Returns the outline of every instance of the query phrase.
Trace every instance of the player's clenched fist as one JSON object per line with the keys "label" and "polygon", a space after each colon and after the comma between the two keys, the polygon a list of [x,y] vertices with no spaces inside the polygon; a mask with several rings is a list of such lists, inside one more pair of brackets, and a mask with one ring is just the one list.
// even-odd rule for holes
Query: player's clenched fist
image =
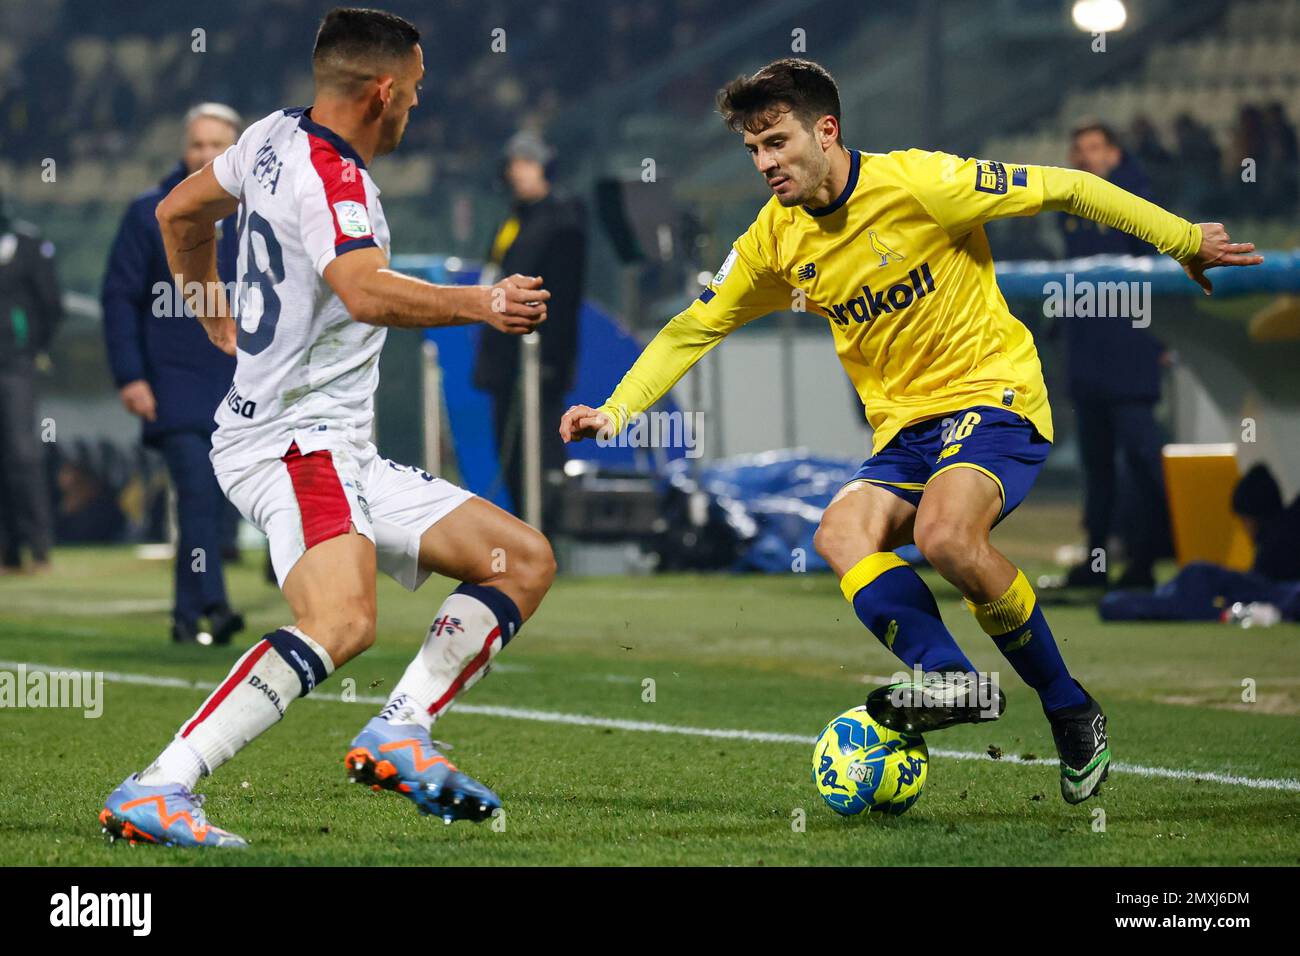
{"label": "player's clenched fist", "polygon": [[559,428],[562,439],[566,442],[574,442],[603,434],[608,436],[612,429],[612,423],[607,415],[586,405],[576,405],[569,408],[562,417]]}
{"label": "player's clenched fist", "polygon": [[503,278],[488,289],[487,313],[482,320],[500,331],[512,334],[528,334],[546,319],[546,302],[550,297],[550,292],[542,288],[542,278],[516,274]]}

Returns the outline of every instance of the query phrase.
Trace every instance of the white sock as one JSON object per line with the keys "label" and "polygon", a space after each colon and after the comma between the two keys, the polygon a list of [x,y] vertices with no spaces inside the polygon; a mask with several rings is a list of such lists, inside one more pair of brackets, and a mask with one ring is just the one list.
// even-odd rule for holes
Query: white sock
{"label": "white sock", "polygon": [[267,635],[238,660],[227,677],[182,727],[176,738],[140,778],[144,784],[179,782],[192,789],[201,774],[209,774],[283,717],[290,702],[306,694],[334,670],[329,653],[296,627],[285,627]]}
{"label": "white sock", "polygon": [[195,787],[198,781],[207,771],[199,754],[186,740],[178,735],[171,742],[151,765],[139,775],[140,782],[149,785],[160,785],[170,783],[179,783],[191,790]]}
{"label": "white sock", "polygon": [[442,604],[420,650],[394,689],[380,716],[394,724],[413,723],[429,729],[434,721],[448,710],[456,697],[486,675],[492,659],[516,633],[521,623],[519,611],[511,599],[496,588],[466,584],[455,590]]}

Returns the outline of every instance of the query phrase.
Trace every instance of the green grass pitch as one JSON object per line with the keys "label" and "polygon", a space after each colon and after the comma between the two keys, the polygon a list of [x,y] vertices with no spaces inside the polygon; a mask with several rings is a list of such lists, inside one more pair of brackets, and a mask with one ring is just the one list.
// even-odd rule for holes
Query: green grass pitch
{"label": "green grass pitch", "polygon": [[[255,637],[288,620],[280,594],[259,582],[260,555],[232,571],[231,590],[251,622],[235,649],[172,647],[166,640],[169,566],[116,550],[61,550],[51,576],[0,579],[0,660],[108,672],[102,717],[55,709],[0,709],[0,864],[159,865],[713,864],[717,865],[1298,864],[1300,853],[1300,626],[1245,630],[1219,625],[1103,626],[1088,606],[1051,607],[1048,614],[1071,668],[1106,706],[1117,767],[1099,798],[1071,808],[1059,797],[1054,755],[1050,734],[1033,693],[1015,678],[947,585],[928,573],[946,620],[978,667],[1000,670],[1009,708],[1000,723],[930,734],[930,774],[922,799],[902,818],[839,818],[823,805],[810,780],[811,739],[834,714],[857,703],[896,663],[860,626],[829,575],[562,579],[496,669],[435,727],[435,737],[452,743],[451,759],[501,792],[507,810],[498,824],[444,826],[390,794],[373,794],[346,781],[341,761],[348,743],[409,662],[446,588],[437,579],[413,596],[382,579],[378,642],[202,786],[213,820],[253,841],[247,852],[190,852],[106,844],[95,820],[103,798],[126,774],[145,765]],[[1025,566],[1045,570],[1031,522],[1017,515]],[[342,700],[345,677],[355,682],[356,703]],[[1255,702],[1241,701],[1246,679],[1255,681]],[[684,729],[751,732],[750,736],[680,732]]]}

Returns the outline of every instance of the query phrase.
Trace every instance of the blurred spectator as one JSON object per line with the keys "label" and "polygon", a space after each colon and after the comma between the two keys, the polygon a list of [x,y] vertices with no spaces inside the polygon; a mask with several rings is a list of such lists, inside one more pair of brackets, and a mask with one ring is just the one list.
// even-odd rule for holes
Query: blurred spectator
{"label": "blurred spectator", "polygon": [[[1237,215],[1265,215],[1268,210],[1269,197],[1268,180],[1273,172],[1268,161],[1263,115],[1256,106],[1242,106],[1231,134],[1229,146],[1224,156],[1224,169],[1226,193],[1225,199]],[[1248,162],[1254,164],[1254,171],[1249,180],[1243,180]]]}
{"label": "blurred spectator", "polygon": [[[206,618],[214,643],[226,643],[244,625],[241,617],[229,608],[223,568],[228,505],[209,463],[215,410],[231,386],[236,360],[213,347],[201,325],[186,314],[174,315],[172,281],[154,211],[160,200],[176,185],[235,142],[241,120],[229,107],[209,102],[193,108],[186,117],[183,159],[159,184],[131,202],[113,244],[102,291],[105,339],[112,371],[124,408],[141,419],[144,443],[159,450],[166,460],[176,494],[179,530],[176,557],[172,640],[179,642],[198,641],[200,618]],[[234,214],[218,225],[218,273],[223,284],[234,282],[237,233]]]}
{"label": "blurred spectator", "polygon": [[1146,172],[1151,183],[1151,200],[1159,204],[1167,205],[1175,199],[1170,185],[1176,181],[1176,161],[1162,143],[1157,128],[1147,116],[1140,115],[1132,121],[1129,135],[1131,154],[1139,167]]}
{"label": "blurred spectator", "polygon": [[1204,218],[1218,209],[1221,198],[1220,176],[1220,152],[1210,129],[1199,123],[1190,114],[1182,113],[1176,119],[1174,125],[1175,150],[1179,172],[1176,211],[1194,221]]}
{"label": "blurred spectator", "polygon": [[1264,151],[1263,168],[1260,185],[1264,187],[1268,209],[1273,212],[1288,215],[1293,214],[1300,199],[1300,152],[1297,148],[1297,137],[1281,103],[1274,101],[1264,108],[1262,116]]}
{"label": "blurred spectator", "polygon": [[[1160,395],[1164,346],[1145,329],[1134,328],[1131,315],[1070,316],[1063,319],[1066,336],[1069,390],[1075,407],[1085,486],[1085,516],[1088,556],[1067,574],[1068,586],[1107,586],[1107,571],[1094,569],[1093,555],[1106,548],[1118,507],[1117,456],[1123,460],[1129,480],[1123,484],[1137,495],[1139,506],[1134,512],[1143,519],[1125,530],[1128,562],[1119,586],[1142,587],[1153,583],[1153,566],[1167,539],[1165,496],[1161,460],[1162,437],[1153,412]],[[1146,199],[1149,193],[1148,178],[1138,164],[1122,150],[1113,131],[1103,123],[1092,121],[1079,124],[1072,133],[1069,155],[1071,164]],[[1107,254],[1154,255],[1152,247],[1127,234],[1075,216],[1061,216],[1067,258]]]}
{"label": "blurred spectator", "polygon": [[34,572],[48,569],[53,529],[36,408],[37,372],[49,368],[48,349],[63,313],[54,262],[54,244],[42,238],[34,226],[11,219],[0,195],[0,530],[4,533],[3,567],[7,572],[21,568],[23,548],[29,549]]}
{"label": "blurred spectator", "polygon": [[[303,42],[302,23],[316,21],[328,6],[310,0],[232,0],[204,11],[204,54],[191,56],[193,16],[185,4],[135,0],[130,18],[108,3],[70,3],[50,13],[40,32],[26,39],[9,77],[0,76],[0,133],[10,158],[92,156],[98,160],[118,158],[140,149],[142,127],[153,118],[178,114],[188,105],[186,92],[200,87],[260,116],[273,106],[298,104],[302,80],[297,58],[284,54]],[[687,43],[698,43],[719,23],[749,13],[749,0],[657,0],[653,3],[594,5],[589,10],[565,0],[534,5],[484,3],[479,0],[446,0],[434,6],[420,0],[387,0],[384,7],[417,23],[426,38],[426,55],[437,64],[438,110],[415,110],[406,142],[470,156],[508,135],[512,118],[522,112],[547,122],[563,103],[578,101],[603,85],[628,79]],[[151,24],[146,39],[155,44],[143,64],[122,52],[120,41],[136,40],[140,22]],[[68,57],[81,38],[93,38],[104,58],[88,68]],[[815,7],[829,15],[837,9],[829,0],[818,0]],[[503,29],[504,50],[493,45],[495,29]],[[703,68],[710,94],[717,78]],[[690,88],[667,91],[679,100]]]}
{"label": "blurred spectator", "polygon": [[56,521],[58,540],[63,543],[107,543],[120,541],[125,525],[125,518],[112,488],[105,479],[82,460],[62,460],[57,469],[58,503]]}
{"label": "blurred spectator", "polygon": [[[550,185],[555,153],[538,136],[524,131],[511,138],[505,150],[504,176],[513,198],[511,213],[499,227],[488,253],[489,266],[500,275],[520,274],[543,277],[551,296],[547,304],[547,320],[535,334],[540,335],[542,468],[544,474],[563,469],[568,454],[553,424],[564,414],[564,398],[571,388],[578,350],[578,320],[585,268],[586,238],[585,209],[579,200],[558,196]],[[502,469],[516,512],[523,512],[522,404],[520,366],[521,339],[486,327],[481,330],[474,376],[474,386],[492,395],[495,436]],[[544,500],[544,513],[552,514],[551,503]]]}

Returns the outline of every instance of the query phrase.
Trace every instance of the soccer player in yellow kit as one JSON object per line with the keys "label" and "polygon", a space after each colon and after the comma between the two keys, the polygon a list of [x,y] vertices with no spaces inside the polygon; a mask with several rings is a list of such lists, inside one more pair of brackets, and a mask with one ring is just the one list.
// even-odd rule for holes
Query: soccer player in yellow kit
{"label": "soccer player in yellow kit", "polygon": [[866,705],[873,719],[894,729],[918,732],[1000,716],[1005,700],[990,678],[977,673],[942,622],[934,597],[915,571],[891,550],[911,540],[941,576],[961,591],[977,620],[1022,679],[1038,693],[1060,756],[1062,795],[1073,804],[1089,798],[1105,778],[1110,760],[1104,715],[1096,701],[1070,676],[1027,577],[989,543],[990,530],[1024,499],[1054,439],[1051,412],[1033,337],[1010,312],[998,288],[983,224],[991,219],[1063,210],[1132,233],[1179,261],[1208,294],[1206,268],[1262,262],[1251,243],[1233,243],[1220,223],[1192,224],[1091,174],[1062,168],[1012,165],[917,150],[872,155],[843,147],[837,86],[826,70],[811,61],[783,58],[723,88],[717,102],[730,128],[739,132],[773,194],[703,292],[655,337],[603,406],[573,406],[559,427],[566,442],[619,431],[663,396],[691,366],[734,329],[768,313],[806,307],[825,315],[842,365],[858,391],[874,433],[872,455],[827,506],[814,540],[863,624],[922,679],[873,690]]}

